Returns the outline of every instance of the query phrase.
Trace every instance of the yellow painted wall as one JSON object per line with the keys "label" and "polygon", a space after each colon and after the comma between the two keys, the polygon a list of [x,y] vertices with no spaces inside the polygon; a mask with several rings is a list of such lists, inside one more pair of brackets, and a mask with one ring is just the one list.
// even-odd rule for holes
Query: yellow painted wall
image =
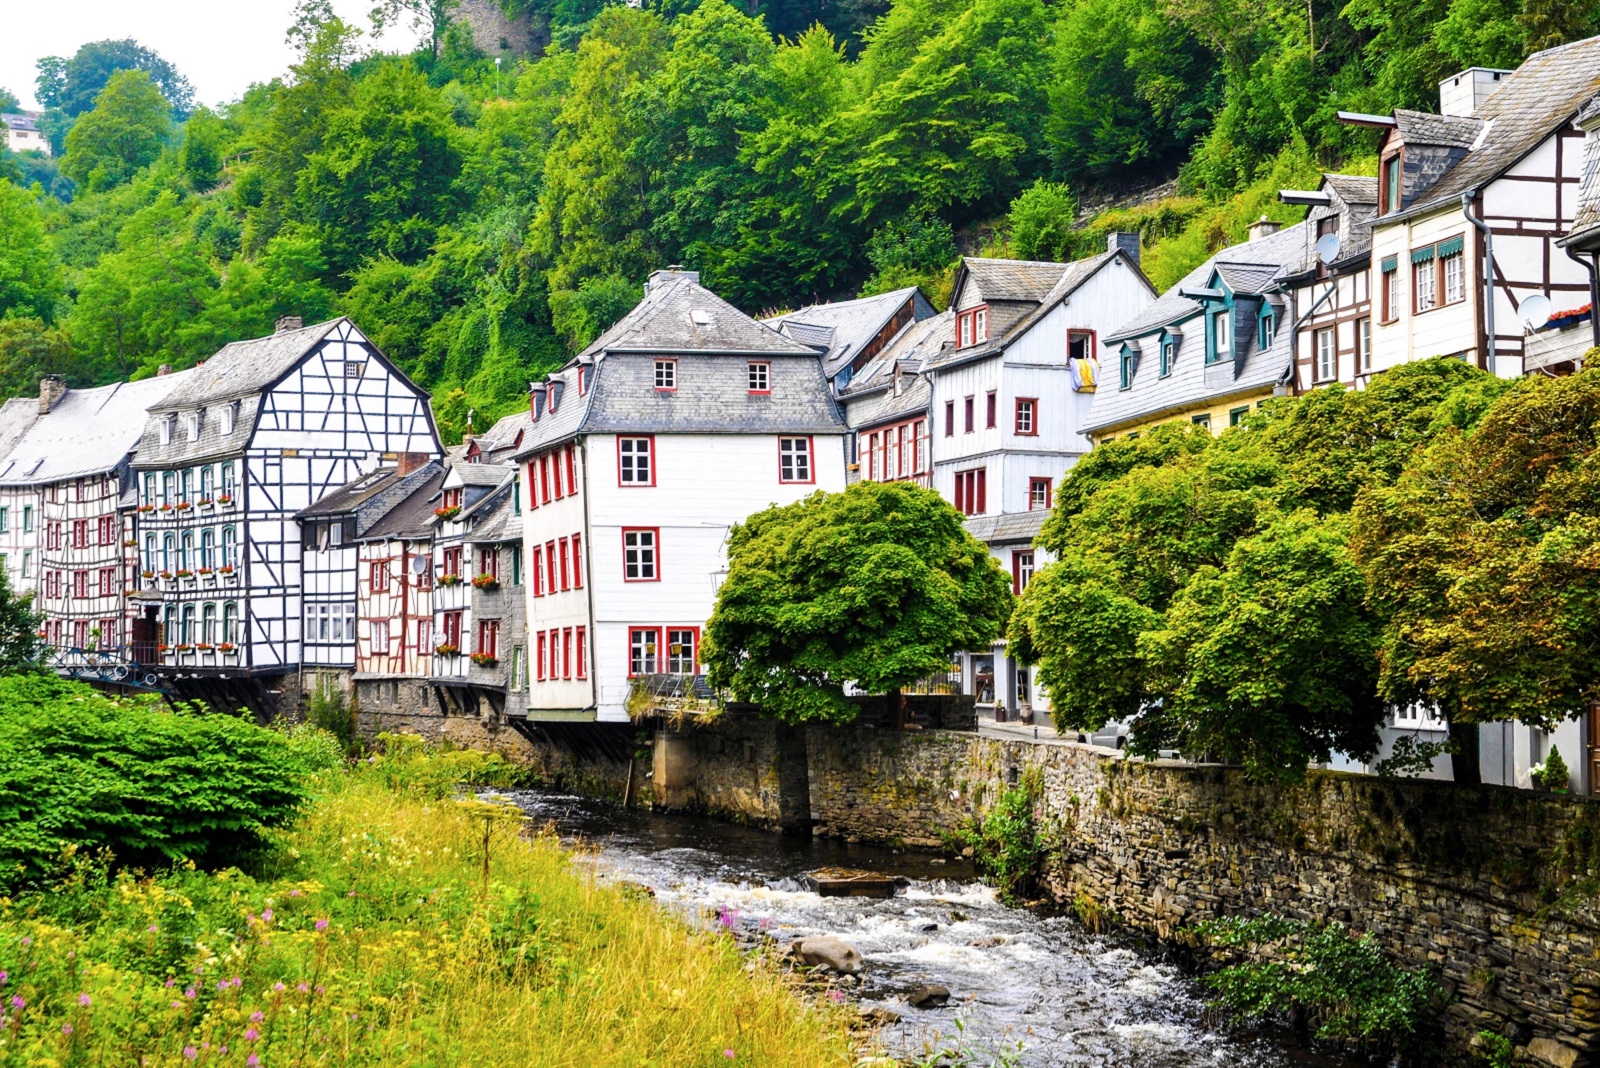
{"label": "yellow painted wall", "polygon": [[1201,401],[1191,407],[1140,423],[1126,425],[1113,431],[1096,436],[1094,440],[1095,444],[1127,438],[1130,433],[1143,433],[1156,426],[1169,423],[1192,423],[1194,417],[1203,414],[1209,415],[1211,432],[1215,435],[1219,435],[1230,426],[1231,411],[1244,407],[1254,408],[1274,395],[1272,387],[1267,387],[1259,392],[1239,395],[1224,402],[1212,404]]}

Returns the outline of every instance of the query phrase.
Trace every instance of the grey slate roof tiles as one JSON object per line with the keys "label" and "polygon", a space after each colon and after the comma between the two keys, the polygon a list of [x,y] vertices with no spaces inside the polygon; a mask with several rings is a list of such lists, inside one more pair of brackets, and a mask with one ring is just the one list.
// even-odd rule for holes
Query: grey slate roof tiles
{"label": "grey slate roof tiles", "polygon": [[1046,508],[1027,511],[967,519],[963,524],[966,530],[979,540],[991,545],[1022,542],[1032,544],[1050,513]]}
{"label": "grey slate roof tiles", "polygon": [[986,301],[1044,301],[1061,278],[1066,266],[1057,262],[965,257],[961,266]]}
{"label": "grey slate roof tiles", "polygon": [[439,498],[445,471],[444,465],[435,461],[425,466],[428,475],[389,511],[358,536],[366,540],[389,538],[421,539],[431,537],[434,529],[434,509]]}
{"label": "grey slate roof tiles", "polygon": [[178,410],[224,399],[233,399],[260,392],[284,374],[326,337],[344,319],[337,319],[307,327],[227,344],[213,356],[187,374],[182,384],[175,387],[161,401],[150,406],[155,411]]}
{"label": "grey slate roof tiles", "polygon": [[[113,471],[140,442],[147,423],[147,408],[183,382],[190,371],[169,375],[87,389],[69,389],[46,415],[36,415],[26,431],[19,435],[0,461],[0,484],[36,484]],[[20,400],[37,411],[37,399],[29,398]]]}
{"label": "grey slate roof tiles", "polygon": [[643,300],[579,354],[579,359],[603,353],[628,352],[679,353],[683,352],[772,353],[815,353],[814,349],[761,324],[685,275],[653,281]]}
{"label": "grey slate roof tiles", "polygon": [[827,372],[831,377],[873,340],[908,301],[917,301],[926,314],[933,312],[916,287],[908,287],[896,291],[850,300],[810,306],[763,322],[797,341],[824,349]]}
{"label": "grey slate roof tiles", "polygon": [[358,538],[366,537],[374,526],[385,520],[396,507],[434,479],[443,469],[439,461],[431,461],[401,477],[397,468],[382,468],[356,479],[330,492],[315,504],[297,513],[297,519],[331,515],[355,514],[357,522],[356,532]]}
{"label": "grey slate roof tiles", "polygon": [[1483,122],[1477,117],[1448,116],[1396,108],[1393,114],[1402,140],[1407,144],[1462,148],[1470,148],[1482,130]]}

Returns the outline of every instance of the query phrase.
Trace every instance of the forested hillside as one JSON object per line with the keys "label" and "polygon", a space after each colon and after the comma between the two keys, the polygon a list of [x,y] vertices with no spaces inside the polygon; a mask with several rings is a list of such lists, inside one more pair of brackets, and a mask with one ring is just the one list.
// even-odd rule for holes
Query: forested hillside
{"label": "forested hillside", "polygon": [[[1272,194],[1330,167],[1370,167],[1373,132],[1337,124],[1336,110],[1434,109],[1437,80],[1467,65],[1515,66],[1526,53],[1596,32],[1598,0],[826,0],[799,3],[655,0],[639,8],[597,0],[507,0],[550,17],[553,45],[539,58],[497,68],[450,19],[451,0],[389,0],[390,19],[417,12],[421,43],[413,55],[369,54],[360,28],[340,22],[320,0],[305,0],[289,33],[301,58],[284,74],[218,111],[195,105],[180,72],[132,42],[100,42],[40,63],[39,95],[60,161],[0,153],[0,393],[29,393],[47,369],[83,386],[195,363],[230,339],[267,333],[278,314],[349,314],[435,395],[443,430],[457,437],[471,407],[478,425],[523,403],[527,385],[632,304],[649,269],[682,262],[739,306],[758,312],[920,280],[937,300],[958,248],[1045,258],[1091,250],[1111,227],[1144,232],[1147,270],[1164,287],[1262,213],[1295,218]],[[1176,176],[1180,194],[1109,213],[1071,230],[1078,196],[1151,188]]]}

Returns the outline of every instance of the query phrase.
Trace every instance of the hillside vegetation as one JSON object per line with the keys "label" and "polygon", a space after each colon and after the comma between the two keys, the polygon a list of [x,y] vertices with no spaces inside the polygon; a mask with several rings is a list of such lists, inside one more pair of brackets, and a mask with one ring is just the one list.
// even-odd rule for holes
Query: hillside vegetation
{"label": "hillside vegetation", "polygon": [[[449,19],[451,2],[388,4],[391,15],[423,10],[423,44],[413,55],[366,54],[361,29],[337,20],[322,0],[304,0],[289,34],[300,55],[289,71],[223,107],[192,106],[182,74],[132,41],[88,44],[71,58],[44,58],[39,83],[60,162],[0,154],[0,392],[27,393],[48,369],[81,386],[193,364],[232,338],[264,334],[279,314],[351,315],[436,398],[446,435],[522,404],[527,382],[582,345],[636,300],[648,270],[681,262],[738,305],[756,312],[918,280],[937,295],[957,250],[954,236],[985,220],[1010,220],[983,251],[1046,257],[1092,251],[1111,227],[1142,230],[1152,279],[1164,287],[1262,213],[1293,220],[1272,193],[1373,154],[1373,132],[1339,125],[1337,109],[1433,108],[1436,80],[1467,65],[1514,66],[1527,52],[1595,32],[1596,0],[1056,0],[813,0],[794,4],[653,0],[640,8],[596,0],[526,0],[552,21],[553,43],[541,57],[496,68]],[[1178,174],[1180,195],[1072,227],[1076,192],[1148,188]]]}

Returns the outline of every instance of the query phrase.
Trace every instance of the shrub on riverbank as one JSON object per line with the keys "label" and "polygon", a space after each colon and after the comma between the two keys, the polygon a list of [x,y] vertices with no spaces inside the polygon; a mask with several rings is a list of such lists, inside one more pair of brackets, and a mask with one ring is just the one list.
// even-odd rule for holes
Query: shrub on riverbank
{"label": "shrub on riverbank", "polygon": [[255,875],[182,868],[149,880],[85,864],[63,887],[0,905],[0,970],[4,970],[0,1061],[215,1066],[470,1064],[482,1068],[850,1064],[851,1047],[839,1019],[792,996],[774,971],[747,964],[730,941],[666,918],[646,901],[598,886],[577,870],[553,836],[525,833],[519,812],[440,798],[416,764],[429,756],[408,750],[314,778],[315,799],[295,829],[275,835],[278,852]]}
{"label": "shrub on riverbank", "polygon": [[1006,790],[988,812],[958,829],[953,836],[955,845],[973,850],[973,859],[985,881],[996,888],[1002,900],[1015,905],[1036,889],[1039,870],[1049,848],[1039,833],[1033,811],[1035,791],[1025,785]]}
{"label": "shrub on riverbank", "polygon": [[64,852],[112,851],[120,863],[233,863],[262,846],[264,831],[289,819],[305,798],[297,744],[285,735],[230,716],[171,711],[150,699],[121,700],[51,675],[0,676],[0,892],[39,880],[59,864]]}

